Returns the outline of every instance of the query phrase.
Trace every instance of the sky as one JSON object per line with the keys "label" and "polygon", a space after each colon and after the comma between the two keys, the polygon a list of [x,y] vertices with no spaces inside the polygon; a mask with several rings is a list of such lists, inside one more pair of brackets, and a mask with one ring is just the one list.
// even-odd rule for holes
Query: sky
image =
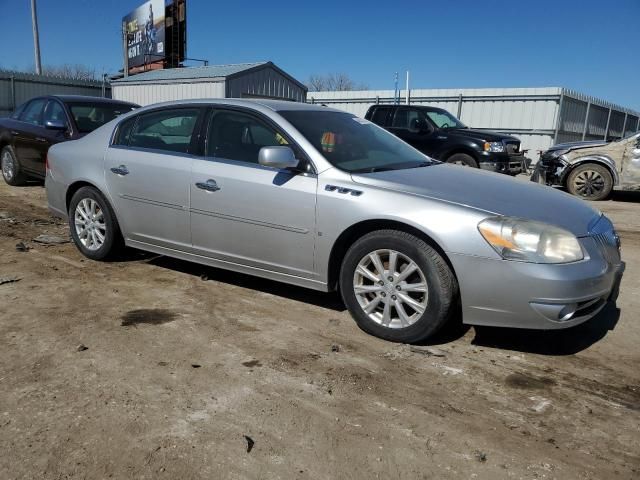
{"label": "sky", "polygon": [[[187,0],[187,53],[189,57],[208,59],[211,65],[270,60],[300,81],[306,81],[311,74],[345,73],[372,89],[394,89],[394,72],[411,71],[411,88],[543,87],[556,86],[569,88],[640,111],[640,57],[639,52],[640,0],[437,0],[377,2],[325,0],[321,2],[292,1],[274,2]],[[116,73],[122,66],[121,20],[124,15],[141,4],[143,0],[37,0],[42,61],[44,65],[83,64],[93,67],[99,73]],[[29,0],[0,0],[0,68],[34,70],[33,43]]]}

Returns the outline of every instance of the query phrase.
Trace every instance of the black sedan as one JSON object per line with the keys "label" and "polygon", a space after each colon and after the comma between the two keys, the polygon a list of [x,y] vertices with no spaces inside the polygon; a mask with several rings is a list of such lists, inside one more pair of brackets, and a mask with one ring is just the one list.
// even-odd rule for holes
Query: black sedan
{"label": "black sedan", "polygon": [[33,98],[17,108],[9,118],[0,119],[0,161],[3,177],[9,185],[21,185],[29,178],[45,179],[46,157],[49,147],[54,144],[79,138],[117,117],[138,107],[139,106],[131,103],[98,97],[53,95]]}

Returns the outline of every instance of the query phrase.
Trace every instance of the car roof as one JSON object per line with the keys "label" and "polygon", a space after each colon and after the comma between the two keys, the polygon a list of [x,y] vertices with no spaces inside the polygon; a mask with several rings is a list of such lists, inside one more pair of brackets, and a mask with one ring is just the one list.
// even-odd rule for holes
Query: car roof
{"label": "car roof", "polygon": [[444,109],[437,107],[425,105],[405,104],[376,104],[369,107],[369,109],[380,108],[412,108],[428,110],[434,110],[443,111]]}
{"label": "car roof", "polygon": [[66,103],[85,103],[89,102],[93,103],[116,104],[129,105],[133,106],[137,106],[136,104],[129,102],[108,98],[92,96],[74,95],[47,95],[42,98],[56,98]]}
{"label": "car roof", "polygon": [[203,98],[205,99],[193,99],[165,102],[149,105],[141,110],[146,110],[161,107],[180,106],[196,104],[199,105],[221,105],[247,107],[259,110],[266,109],[276,112],[283,111],[329,111],[341,113],[348,113],[341,110],[329,108],[320,104],[310,104],[285,100],[263,99],[237,99],[233,98],[219,99]]}

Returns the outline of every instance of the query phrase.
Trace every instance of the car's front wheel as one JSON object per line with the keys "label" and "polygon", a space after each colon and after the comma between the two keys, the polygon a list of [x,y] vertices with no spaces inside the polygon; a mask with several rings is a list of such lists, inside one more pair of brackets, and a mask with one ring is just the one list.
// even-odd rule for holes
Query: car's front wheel
{"label": "car's front wheel", "polygon": [[102,194],[96,189],[92,187],[82,187],[72,197],[69,208],[69,222],[71,236],[75,244],[82,254],[93,260],[103,260],[117,252],[122,244],[122,239],[118,223],[112,208]]}
{"label": "car's front wheel", "polygon": [[437,332],[448,321],[458,289],[456,280],[447,263],[438,252],[421,239],[405,232],[393,230],[382,230],[367,234],[355,242],[345,255],[340,274],[340,289],[345,304],[361,329],[373,335],[395,342],[414,343],[423,340]]}
{"label": "car's front wheel", "polygon": [[11,146],[7,145],[2,150],[0,153],[0,164],[3,177],[6,183],[13,186],[23,185],[26,181],[26,176],[22,173],[21,168],[14,151]]}
{"label": "car's front wheel", "polygon": [[457,153],[447,158],[446,162],[452,164],[474,168],[478,168],[478,164],[475,159],[471,156],[467,154],[461,153]]}
{"label": "car's front wheel", "polygon": [[590,163],[580,165],[572,170],[567,179],[567,188],[571,194],[593,201],[602,200],[608,197],[613,187],[613,177],[607,168],[601,165]]}

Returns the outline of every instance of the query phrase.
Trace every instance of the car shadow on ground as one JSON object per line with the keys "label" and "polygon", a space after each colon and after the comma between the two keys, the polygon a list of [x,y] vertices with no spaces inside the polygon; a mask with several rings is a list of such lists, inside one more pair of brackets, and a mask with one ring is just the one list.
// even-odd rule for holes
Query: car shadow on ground
{"label": "car shadow on ground", "polygon": [[640,203],[640,190],[638,191],[613,191],[611,195],[606,201],[612,201],[632,203]]}
{"label": "car shadow on ground", "polygon": [[[472,326],[463,324],[461,310],[459,304],[449,322],[431,338],[417,344],[427,346],[444,345],[461,340],[473,327],[474,333],[471,345],[555,356],[572,355],[588,348],[599,341],[615,328],[620,316],[620,311],[613,302],[608,302],[601,312],[589,321],[577,326],[560,330],[534,330],[496,327]],[[239,273],[133,249],[125,249],[120,256],[112,261],[141,262],[198,277],[204,282],[211,281],[226,283],[340,312],[347,310],[338,293],[334,292],[325,293],[245,274]]]}
{"label": "car shadow on ground", "polygon": [[474,327],[475,335],[472,344],[478,346],[497,348],[522,352],[556,356],[572,355],[588,348],[602,339],[615,328],[620,316],[620,311],[613,302],[608,302],[601,312],[590,320],[577,326],[561,330],[531,330],[490,327]]}
{"label": "car shadow on ground", "polygon": [[147,263],[198,277],[205,281],[216,281],[230,284],[310,304],[337,311],[345,311],[346,307],[337,293],[333,292],[326,293],[270,280],[254,276],[206,266],[195,263],[162,256],[150,256]]}

